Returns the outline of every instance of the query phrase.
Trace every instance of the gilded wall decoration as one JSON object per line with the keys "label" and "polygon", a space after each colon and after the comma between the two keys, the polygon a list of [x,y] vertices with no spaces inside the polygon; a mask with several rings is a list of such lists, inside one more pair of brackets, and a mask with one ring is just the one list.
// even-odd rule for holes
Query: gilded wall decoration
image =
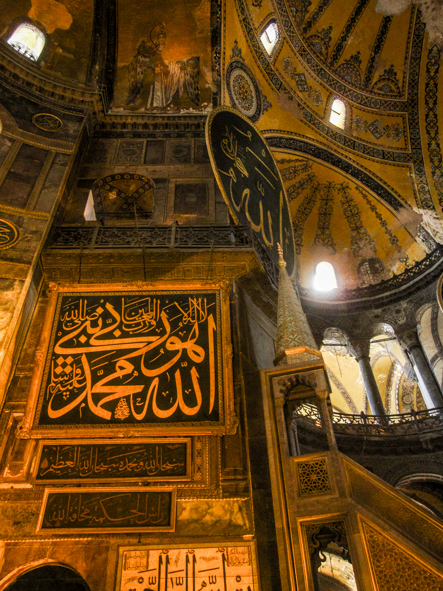
{"label": "gilded wall decoration", "polygon": [[356,259],[364,249],[369,250],[373,252],[377,252],[377,247],[373,239],[366,228],[362,225],[360,211],[358,206],[350,191],[350,186],[346,183],[342,183],[338,188],[341,196],[340,199],[344,214],[350,229],[351,243],[351,249]]}
{"label": "gilded wall decoration", "polygon": [[139,546],[123,547],[119,548],[119,561],[116,590],[121,591],[144,591],[152,589],[182,589],[200,591],[204,589],[226,591],[258,591],[255,545],[250,542],[230,542],[220,542],[216,545],[207,544]]}
{"label": "gilded wall decoration", "polygon": [[233,106],[237,107],[240,112],[255,122],[259,119],[262,109],[262,105],[261,94],[256,81],[252,73],[246,65],[241,60],[234,60],[230,62],[226,71],[226,85],[231,103]]}
{"label": "gilded wall decoration", "polygon": [[191,439],[157,439],[150,438],[149,441],[132,439],[130,443],[115,443],[115,440],[103,440],[99,442],[84,440],[80,443],[74,441],[40,442],[35,465],[34,478],[36,483],[95,482],[122,480],[128,481],[189,480],[191,476]]}
{"label": "gilded wall decoration", "polygon": [[438,79],[440,67],[441,53],[441,49],[435,45],[428,50],[426,69],[426,84],[425,101],[426,105],[425,114],[427,142],[432,175],[435,189],[437,194],[439,205],[443,208],[443,161],[440,140],[438,114]]}
{"label": "gilded wall decoration", "polygon": [[316,233],[313,242],[313,244],[320,246],[326,246],[331,254],[336,254],[337,251],[335,242],[330,228],[334,202],[334,183],[328,182],[320,186],[320,199],[318,211],[318,219]]}
{"label": "gilded wall decoration", "polygon": [[393,16],[384,16],[379,27],[367,64],[363,82],[363,87],[367,89],[370,88],[379,58],[386,41],[392,21]]}
{"label": "gilded wall decoration", "polygon": [[375,92],[386,94],[400,95],[401,91],[400,87],[397,73],[394,68],[393,64],[392,64],[380,74],[378,78],[373,84],[371,90]]}
{"label": "gilded wall decoration", "polygon": [[7,220],[0,219],[0,249],[7,249],[11,247],[18,241],[19,237],[19,232],[16,226],[11,222]]}
{"label": "gilded wall decoration", "polygon": [[353,128],[359,133],[363,131],[371,133],[376,140],[380,139],[383,137],[391,138],[397,142],[404,136],[404,129],[397,123],[384,125],[377,119],[370,122],[357,115],[352,120]]}
{"label": "gilded wall decoration", "polygon": [[340,64],[336,69],[336,74],[345,80],[349,83],[355,86],[360,86],[361,80],[361,52],[359,51]]}
{"label": "gilded wall decoration", "polygon": [[36,368],[36,380],[42,383],[35,387],[28,403],[29,417],[32,413],[31,406],[36,405],[34,429],[43,436],[49,431],[63,434],[63,429],[77,427],[72,431],[78,436],[92,428],[134,429],[138,427],[163,428],[167,424],[171,432],[224,430],[233,418],[230,411],[232,403],[230,361],[225,354],[229,340],[227,295],[214,288],[199,288],[195,286],[185,290],[151,289],[144,291],[127,289],[103,291],[66,288],[53,292],[42,337],[47,350],[43,369]]}
{"label": "gilded wall decoration", "polygon": [[306,93],[309,98],[314,105],[318,107],[323,104],[323,99],[320,91],[315,89],[307,83],[306,75],[302,72],[298,72],[298,71],[291,57],[287,56],[288,57],[283,58],[282,65],[283,63],[283,71],[290,76],[289,77],[295,81],[297,88],[300,93]]}
{"label": "gilded wall decoration", "polygon": [[44,497],[36,532],[69,533],[92,532],[101,533],[137,531],[136,532],[175,531],[176,497],[176,489],[171,487],[141,489],[133,488],[103,488],[79,488],[45,489]]}
{"label": "gilded wall decoration", "polygon": [[130,5],[120,0],[118,14],[118,55],[113,108],[118,110],[138,112],[189,109],[204,111],[209,107],[212,97],[211,85],[212,79],[211,20],[211,0],[178,0],[172,3],[160,3],[153,1],[134,0]]}
{"label": "gilded wall decoration", "polygon": [[424,591],[440,591],[443,587],[443,577],[427,565],[415,558],[412,552],[394,542],[364,521],[361,521],[371,565],[378,591]]}
{"label": "gilded wall decoration", "polygon": [[329,61],[329,67],[335,67],[349,42],[352,35],[357,25],[369,2],[369,0],[357,0],[351,13],[347,20],[333,49]]}

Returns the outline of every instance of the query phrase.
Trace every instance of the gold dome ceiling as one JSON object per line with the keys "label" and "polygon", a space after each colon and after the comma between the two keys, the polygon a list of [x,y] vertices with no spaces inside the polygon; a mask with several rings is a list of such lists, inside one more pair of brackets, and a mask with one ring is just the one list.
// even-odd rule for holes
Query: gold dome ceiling
{"label": "gold dome ceiling", "polygon": [[[411,269],[427,256],[422,242],[415,241],[421,219],[417,211],[427,210],[441,217],[443,201],[443,167],[438,132],[438,114],[442,112],[441,74],[439,70],[440,48],[428,47],[425,27],[415,6],[410,6],[399,15],[387,16],[376,12],[376,0],[274,0],[227,0],[225,15],[237,14],[227,27],[222,64],[222,71],[243,69],[251,80],[251,91],[259,96],[260,113],[255,122],[266,136],[279,164],[288,194],[301,270],[300,277],[302,287],[311,287],[316,263],[325,260],[334,264],[340,287],[349,289],[382,281]],[[260,35],[271,20],[280,26],[280,37],[274,52],[269,57],[260,41]],[[346,127],[342,130],[329,123],[331,103],[337,97],[344,99],[347,111]],[[233,89],[230,78],[225,75],[224,100],[242,110],[242,97]]]}

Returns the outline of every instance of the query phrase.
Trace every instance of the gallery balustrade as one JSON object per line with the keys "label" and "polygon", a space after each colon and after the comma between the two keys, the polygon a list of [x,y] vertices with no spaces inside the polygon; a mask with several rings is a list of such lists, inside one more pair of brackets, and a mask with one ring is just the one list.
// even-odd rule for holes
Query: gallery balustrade
{"label": "gallery balustrade", "polygon": [[[412,411],[407,413],[384,415],[368,415],[363,412],[359,414],[350,414],[333,411],[332,416],[333,427],[336,435],[383,437],[396,437],[434,433],[443,433],[443,407],[419,411]],[[322,428],[321,417],[319,409],[315,404],[304,403],[293,410],[292,417],[293,422],[304,421],[315,427]]]}

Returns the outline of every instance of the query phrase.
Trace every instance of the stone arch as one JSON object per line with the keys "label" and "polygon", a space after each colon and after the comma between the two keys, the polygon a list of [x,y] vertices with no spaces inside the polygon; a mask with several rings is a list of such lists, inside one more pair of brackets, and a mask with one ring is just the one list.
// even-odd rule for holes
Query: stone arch
{"label": "stone arch", "polygon": [[396,484],[395,487],[421,506],[429,510],[440,518],[443,518],[443,474],[433,473],[412,473],[402,477]]}
{"label": "stone arch", "polygon": [[31,588],[35,591],[90,591],[90,588],[82,576],[71,566],[60,562],[48,559],[42,559],[22,566],[16,569],[4,578],[0,583],[0,591],[26,591]]}

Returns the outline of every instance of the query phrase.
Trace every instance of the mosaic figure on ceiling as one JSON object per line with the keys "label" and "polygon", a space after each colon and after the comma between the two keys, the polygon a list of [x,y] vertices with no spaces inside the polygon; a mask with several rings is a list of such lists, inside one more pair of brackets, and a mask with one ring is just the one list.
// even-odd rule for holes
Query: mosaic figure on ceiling
{"label": "mosaic figure on ceiling", "polygon": [[168,62],[164,60],[162,54],[166,44],[167,32],[164,23],[158,23],[150,30],[150,42],[143,38],[138,46],[137,51],[129,67],[129,89],[127,104],[131,110],[156,107],[165,107],[173,102],[177,106],[182,106],[182,103],[190,101],[191,104],[198,105],[200,100],[199,91],[200,63],[199,57],[192,57],[188,59]]}

